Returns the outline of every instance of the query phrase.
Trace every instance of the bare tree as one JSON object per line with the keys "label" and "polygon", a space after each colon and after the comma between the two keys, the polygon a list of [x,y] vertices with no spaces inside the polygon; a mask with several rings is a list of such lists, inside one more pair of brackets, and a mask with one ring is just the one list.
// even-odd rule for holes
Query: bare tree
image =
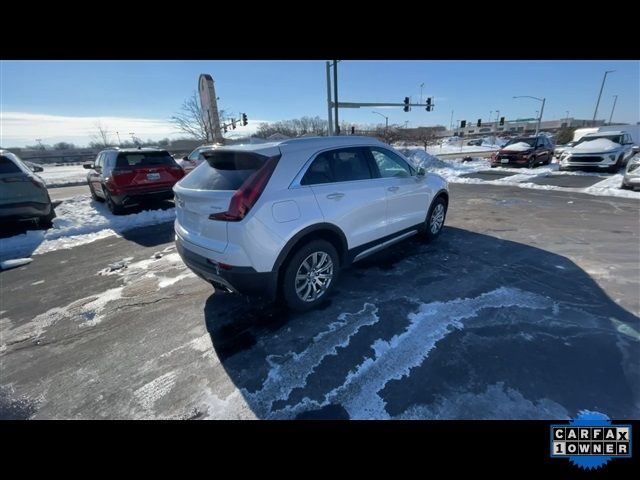
{"label": "bare tree", "polygon": [[[190,138],[206,141],[208,137],[208,128],[197,92],[194,91],[190,97],[184,101],[179,112],[170,117],[170,121],[175,125],[177,129],[184,133]],[[225,123],[226,114],[224,110],[218,110],[221,123]]]}
{"label": "bare tree", "polygon": [[326,135],[327,131],[327,121],[317,117],[306,117],[269,123],[263,123],[259,125],[256,134],[257,137],[266,138],[276,133],[292,137],[302,136],[308,134],[319,135]]}
{"label": "bare tree", "polygon": [[74,149],[75,145],[72,143],[63,142],[59,142],[55,144],[54,143],[53,148],[56,150],[63,150]]}
{"label": "bare tree", "polygon": [[108,147],[112,144],[109,136],[109,132],[106,126],[105,126],[100,122],[95,123],[96,133],[90,136],[95,141],[90,142],[97,147],[104,148]]}
{"label": "bare tree", "polygon": [[170,121],[182,132],[192,138],[204,141],[207,139],[207,125],[204,118],[200,101],[195,90],[190,97],[184,101],[179,112],[170,117]]}

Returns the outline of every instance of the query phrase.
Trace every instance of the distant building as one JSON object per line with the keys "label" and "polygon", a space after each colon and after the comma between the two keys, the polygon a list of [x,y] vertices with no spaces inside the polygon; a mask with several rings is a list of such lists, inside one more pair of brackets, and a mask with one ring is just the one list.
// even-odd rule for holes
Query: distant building
{"label": "distant building", "polygon": [[[482,122],[479,128],[476,122],[467,122],[466,127],[462,129],[458,128],[441,133],[442,136],[476,136],[496,134],[512,134],[519,135],[536,133],[537,119],[533,118],[519,119],[509,121],[505,121],[504,125],[500,127],[499,122]],[[565,119],[542,121],[540,125],[540,131],[554,132],[562,128],[577,128],[589,126],[601,126],[606,123],[602,120],[595,121],[571,118],[563,118]]]}

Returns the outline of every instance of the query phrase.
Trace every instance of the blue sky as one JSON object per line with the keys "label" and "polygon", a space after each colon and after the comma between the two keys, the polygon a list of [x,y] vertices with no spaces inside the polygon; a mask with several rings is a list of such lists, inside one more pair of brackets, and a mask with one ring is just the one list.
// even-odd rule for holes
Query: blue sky
{"label": "blue sky", "polygon": [[[11,146],[32,142],[38,136],[48,143],[63,140],[88,144],[91,127],[98,119],[111,130],[132,131],[145,139],[176,136],[167,120],[196,87],[199,73],[209,73],[214,77],[220,108],[236,113],[246,112],[253,127],[260,121],[272,121],[309,115],[327,117],[325,63],[319,61],[2,61],[0,73],[0,97],[2,113],[2,146]],[[435,97],[436,109],[430,113],[418,107],[405,114],[401,108],[375,109],[388,116],[390,123],[417,125],[449,125],[452,109],[454,122],[461,119],[474,122],[479,118],[486,120],[498,110],[508,119],[536,116],[540,103],[529,99],[511,99],[515,95],[529,95],[547,98],[543,120],[569,116],[591,119],[604,71],[617,70],[608,76],[597,118],[608,119],[615,94],[619,95],[613,121],[635,123],[640,120],[640,61],[344,61],[339,63],[339,95],[341,101],[384,102],[401,102],[407,96],[418,102],[420,95],[420,84],[424,83],[424,96]],[[368,108],[341,110],[341,119],[358,123],[376,123],[385,121]]]}

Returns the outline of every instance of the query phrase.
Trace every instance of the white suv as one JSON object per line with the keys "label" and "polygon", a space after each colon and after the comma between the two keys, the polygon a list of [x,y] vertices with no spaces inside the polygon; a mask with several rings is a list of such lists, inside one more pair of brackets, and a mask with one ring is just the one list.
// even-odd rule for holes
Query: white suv
{"label": "white suv", "polygon": [[415,168],[407,159],[384,143],[369,137],[344,136],[293,139],[256,145],[230,146],[204,152],[206,160],[174,186],[177,217],[175,223],[177,249],[187,266],[202,278],[229,291],[282,297],[292,309],[310,310],[327,297],[336,282],[340,268],[414,234],[421,233],[428,241],[438,236],[444,224],[449,199],[447,182],[441,177]]}

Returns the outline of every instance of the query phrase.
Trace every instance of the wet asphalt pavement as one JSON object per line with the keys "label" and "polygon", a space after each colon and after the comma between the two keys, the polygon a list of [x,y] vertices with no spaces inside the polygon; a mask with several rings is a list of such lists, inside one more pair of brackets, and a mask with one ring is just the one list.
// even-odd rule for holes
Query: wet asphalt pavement
{"label": "wet asphalt pavement", "polygon": [[219,292],[185,270],[172,245],[172,223],[147,227],[71,249],[36,255],[30,265],[0,273],[0,368],[0,418],[318,418],[567,419],[583,409],[597,410],[617,419],[640,418],[640,203],[636,200],[499,186],[454,184],[445,231],[435,243],[426,245],[414,237],[342,271],[335,294],[317,311],[299,315],[263,301]]}

